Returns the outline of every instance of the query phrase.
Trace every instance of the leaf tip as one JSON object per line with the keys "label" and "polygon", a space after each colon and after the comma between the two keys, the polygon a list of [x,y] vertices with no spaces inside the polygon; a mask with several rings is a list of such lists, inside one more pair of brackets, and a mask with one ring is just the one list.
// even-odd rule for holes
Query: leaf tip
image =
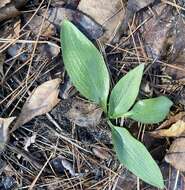
{"label": "leaf tip", "polygon": [[67,19],[65,19],[61,22],[61,26],[64,27],[72,23]]}

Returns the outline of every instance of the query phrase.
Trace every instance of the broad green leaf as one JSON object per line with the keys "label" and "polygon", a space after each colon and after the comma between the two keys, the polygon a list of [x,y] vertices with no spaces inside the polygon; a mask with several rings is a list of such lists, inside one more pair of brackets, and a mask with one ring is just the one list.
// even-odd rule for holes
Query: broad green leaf
{"label": "broad green leaf", "polygon": [[164,188],[163,178],[160,170],[158,166],[149,153],[143,144],[131,136],[131,134],[124,128],[114,126],[110,123],[112,130],[112,138],[115,151],[120,162],[129,170],[144,181],[156,187],[160,188]]}
{"label": "broad green leaf", "polygon": [[120,117],[129,110],[134,103],[138,94],[141,81],[143,73],[144,65],[145,64],[141,64],[129,72],[123,77],[121,78],[113,89],[110,96],[109,107],[109,117],[112,118],[116,118]]}
{"label": "broad green leaf", "polygon": [[172,107],[173,102],[166,97],[164,96],[160,96],[160,97],[148,99],[138,101],[129,112],[124,115],[135,120],[142,123],[149,123],[147,124],[157,123],[163,121],[169,112],[171,105]]}
{"label": "broad green leaf", "polygon": [[104,111],[106,111],[107,99],[109,91],[109,74],[105,64],[104,59],[100,52],[98,50],[85,35],[80,32],[71,22],[66,20],[62,22],[61,31],[61,42],[63,59],[65,67],[74,85],[81,94],[88,99],[95,102],[103,107]]}

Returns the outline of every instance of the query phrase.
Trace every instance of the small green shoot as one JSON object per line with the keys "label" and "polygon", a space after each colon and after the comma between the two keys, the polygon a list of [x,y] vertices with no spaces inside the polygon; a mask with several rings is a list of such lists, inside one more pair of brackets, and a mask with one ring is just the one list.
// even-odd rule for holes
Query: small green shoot
{"label": "small green shoot", "polygon": [[[138,95],[143,74],[144,66],[142,63],[122,77],[113,89],[110,95],[109,101],[108,102],[109,88],[109,76],[103,56],[88,38],[83,34],[69,21],[65,20],[62,24],[61,29],[61,38],[62,54],[65,67],[74,85],[81,94],[88,99],[100,105],[109,119],[113,119],[123,117],[127,117],[142,123],[157,123],[163,121],[168,114],[173,103],[167,98],[163,96],[138,101],[134,106],[134,104]],[[136,139],[124,128],[115,126],[108,120],[108,123],[112,130],[112,137],[115,150],[119,161],[128,169],[144,181],[158,188],[164,188],[164,184],[161,172],[158,166],[149,153],[143,144]]]}

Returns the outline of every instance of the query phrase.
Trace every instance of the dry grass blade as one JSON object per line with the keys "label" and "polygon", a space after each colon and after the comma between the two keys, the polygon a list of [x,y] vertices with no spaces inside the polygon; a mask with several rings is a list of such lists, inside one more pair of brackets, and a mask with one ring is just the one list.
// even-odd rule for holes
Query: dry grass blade
{"label": "dry grass blade", "polygon": [[44,83],[36,88],[36,89],[30,96],[24,105],[22,109],[21,113],[14,126],[11,132],[18,128],[20,126],[29,121],[36,116],[38,116],[44,114],[48,112],[54,107],[58,104],[59,100],[58,98],[58,94],[59,92],[58,87],[61,81],[59,78],[57,79],[51,80]]}

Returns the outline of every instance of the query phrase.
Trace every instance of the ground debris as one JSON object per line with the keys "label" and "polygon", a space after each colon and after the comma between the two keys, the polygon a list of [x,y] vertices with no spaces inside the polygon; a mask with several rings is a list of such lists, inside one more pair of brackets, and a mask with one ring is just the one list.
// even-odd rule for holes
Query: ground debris
{"label": "ground debris", "polygon": [[9,127],[11,123],[12,123],[15,118],[16,117],[11,117],[9,118],[0,118],[0,153],[4,150],[5,146],[6,142],[7,143],[9,136]]}
{"label": "ground debris", "polygon": [[7,1],[2,1],[2,3],[0,5],[0,22],[1,22],[8,19],[15,17],[21,14],[20,10],[19,12],[19,8],[20,8],[26,4],[27,0],[16,0],[14,1],[10,0],[9,2]]}
{"label": "ground debris", "polygon": [[168,40],[170,36],[172,28],[174,27],[174,20],[175,18],[172,13],[173,9],[170,7],[161,3],[162,4],[156,4],[158,5],[152,7],[152,9],[155,13],[155,14],[149,10],[148,11],[143,13],[144,15],[145,16],[141,17],[143,19],[139,22],[141,23],[144,21],[146,21],[144,25],[142,26],[140,30],[142,34],[142,38],[143,38],[148,56],[153,58],[156,59],[160,59],[162,55],[163,56],[167,54]]}
{"label": "ground debris", "polygon": [[[53,7],[55,8],[50,8],[47,13],[47,19],[44,20],[44,25],[42,29],[42,35],[47,37],[51,36],[55,36],[58,31],[60,31],[60,27],[61,23],[64,19],[67,19],[71,21],[81,29],[86,35],[92,39],[97,39],[101,36],[103,35],[103,28],[89,17],[81,12],[79,11],[61,7]],[[45,14],[46,10],[47,9],[42,9],[31,21],[28,26],[34,34],[37,34],[40,28],[40,26],[43,21],[43,15]],[[25,22],[27,22],[31,16],[32,15],[29,15],[25,17]]]}
{"label": "ground debris", "polygon": [[74,102],[71,109],[66,113],[66,117],[71,121],[79,126],[86,127],[93,127],[98,125],[100,121],[102,113],[103,112],[101,108],[97,107],[97,105],[79,100],[79,101]]}
{"label": "ground debris", "polygon": [[111,159],[111,155],[110,154],[105,148],[101,147],[98,147],[96,146],[92,148],[92,151],[96,157],[100,158],[102,160],[110,160]]}
{"label": "ground debris", "polygon": [[24,105],[20,114],[12,130],[10,131],[13,131],[22,125],[29,121],[36,116],[41,115],[48,112],[59,103],[58,95],[59,91],[58,88],[61,81],[60,79],[55,79],[46,82],[37,87],[27,100]]}
{"label": "ground debris", "polygon": [[[80,142],[84,142],[88,144],[94,143],[98,141],[100,141],[103,143],[107,144],[111,144],[111,132],[108,126],[103,118],[100,119],[102,112],[102,110],[95,105],[89,102],[85,102],[85,101],[75,97],[67,99],[61,101],[51,112],[51,114],[57,122],[61,124],[61,126],[64,130],[69,131],[73,130],[77,137],[77,138]],[[78,124],[74,126],[71,124],[70,120],[73,122],[77,122]],[[79,109],[73,108],[76,104],[80,105]],[[69,112],[72,116],[71,120],[69,117]],[[82,120],[78,119],[82,118]],[[67,128],[64,126],[68,126]],[[70,111],[73,110],[72,112]],[[82,125],[84,126],[79,126]]]}
{"label": "ground debris", "polygon": [[[107,0],[53,0],[49,1],[33,0],[29,1],[21,0],[0,0],[0,19],[2,18],[0,33],[0,59],[0,103],[0,112],[1,118],[8,118],[12,116],[19,116],[16,122],[22,126],[12,133],[5,136],[6,145],[0,158],[0,189],[12,190],[17,189],[28,189],[36,177],[39,176],[34,187],[35,190],[90,189],[130,190],[141,189],[155,190],[157,189],[139,180],[120,164],[116,158],[112,143],[111,130],[106,121],[106,114],[95,104],[84,99],[74,87],[65,70],[61,55],[60,33],[61,23],[64,19],[70,20],[93,42],[101,49],[111,76],[111,89],[120,78],[137,65],[141,63],[145,63],[145,70],[138,99],[147,98],[163,95],[170,97],[174,103],[169,118],[160,125],[141,125],[128,119],[124,120],[123,125],[136,137],[140,138],[160,167],[163,174],[165,185],[168,190],[174,190],[178,169],[184,171],[184,142],[180,142],[184,137],[184,119],[185,91],[184,68],[185,48],[184,5],[183,0],[176,1],[134,0],[117,0],[113,1]],[[177,182],[177,190],[185,189],[183,173],[180,172]],[[36,93],[41,86],[56,79],[56,84],[51,84],[45,92]],[[111,120],[115,124],[119,124],[120,120]],[[170,164],[163,162],[165,155],[167,160]],[[46,167],[44,165],[52,155]],[[1,134],[8,134],[8,130]],[[174,165],[177,169],[170,166]]]}
{"label": "ground debris", "polygon": [[170,147],[170,148],[165,157],[166,162],[170,163],[170,164],[178,170],[183,171],[185,171],[185,163],[184,165],[185,161],[185,139],[182,135],[182,137],[180,137],[174,140]]}
{"label": "ground debris", "polygon": [[50,161],[51,164],[53,168],[56,173],[60,174],[60,175],[65,173],[65,171],[69,172],[71,176],[75,176],[76,175],[75,171],[71,162],[67,160],[63,157],[61,156],[59,156],[55,158]]}
{"label": "ground debris", "polygon": [[185,118],[185,112],[179,112],[179,113],[173,116],[170,116],[168,120],[164,121],[157,129],[157,130],[165,128],[171,125],[172,124],[176,123],[178,120],[184,120]]}
{"label": "ground debris", "polygon": [[115,185],[115,190],[135,190],[137,185],[137,177],[133,175],[133,174],[128,171],[123,171],[117,179],[115,184],[114,187]]}
{"label": "ground debris", "polygon": [[180,120],[175,123],[176,124],[171,125],[169,129],[164,129],[156,130],[150,133],[155,137],[159,137],[157,138],[164,137],[178,137],[182,135],[183,135],[183,134],[185,131],[185,122],[182,120]]}
{"label": "ground debris", "polygon": [[89,0],[81,0],[78,6],[78,9],[84,13],[88,15],[92,18],[98,23],[103,26],[105,30],[105,34],[102,36],[100,40],[103,42],[111,41],[116,31],[120,25],[124,17],[124,13],[125,11],[120,0],[110,1],[112,0],[103,1],[105,0],[97,0],[93,1]]}

